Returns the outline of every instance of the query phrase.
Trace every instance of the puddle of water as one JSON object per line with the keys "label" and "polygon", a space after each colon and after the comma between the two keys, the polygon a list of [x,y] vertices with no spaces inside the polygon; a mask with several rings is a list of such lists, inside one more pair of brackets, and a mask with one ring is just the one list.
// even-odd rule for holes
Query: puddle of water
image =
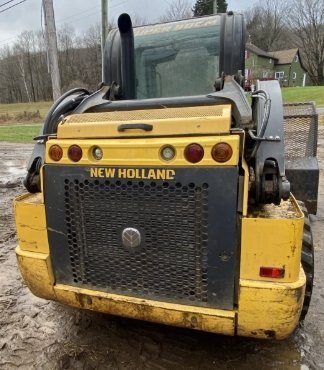
{"label": "puddle of water", "polygon": [[12,175],[16,177],[19,177],[25,175],[26,171],[26,169],[24,168],[14,168],[12,167],[8,169],[10,175]]}
{"label": "puddle of water", "polygon": [[26,160],[20,160],[22,159],[18,160],[1,161],[0,178],[1,178],[0,183],[5,183],[13,181],[21,177],[24,177],[26,173]]}

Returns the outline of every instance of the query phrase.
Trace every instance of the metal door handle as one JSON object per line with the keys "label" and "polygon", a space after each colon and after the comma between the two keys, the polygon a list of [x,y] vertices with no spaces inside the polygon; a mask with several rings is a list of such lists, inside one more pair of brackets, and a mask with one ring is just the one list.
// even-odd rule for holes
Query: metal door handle
{"label": "metal door handle", "polygon": [[149,124],[122,124],[118,126],[118,132],[124,132],[125,130],[134,129],[138,129],[146,131],[152,131],[153,129],[153,125]]}

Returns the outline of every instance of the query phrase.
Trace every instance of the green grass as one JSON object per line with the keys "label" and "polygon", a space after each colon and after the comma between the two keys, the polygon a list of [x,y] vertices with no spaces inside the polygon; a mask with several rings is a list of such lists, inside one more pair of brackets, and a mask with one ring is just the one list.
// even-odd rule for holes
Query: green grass
{"label": "green grass", "polygon": [[324,107],[324,86],[312,86],[310,87],[297,87],[283,88],[282,91],[283,95],[283,99],[285,103],[296,102],[305,102],[314,101],[318,107]]}
{"label": "green grass", "polygon": [[33,142],[33,138],[38,135],[40,130],[41,126],[40,124],[35,124],[29,125],[31,124],[25,125],[27,124],[23,125],[3,126],[0,126],[0,141],[14,142],[21,143],[31,143]]}
{"label": "green grass", "polygon": [[52,102],[38,102],[34,103],[28,103],[6,104],[0,104],[0,114],[5,114],[7,113],[11,115],[16,113],[27,112],[35,112],[39,110],[41,116],[44,117],[52,104]]}
{"label": "green grass", "polygon": [[46,115],[49,109],[52,104],[51,102],[39,102],[35,103],[28,103],[6,104],[0,104],[0,126],[7,125],[21,125],[28,122],[30,124],[43,122]]}
{"label": "green grass", "polygon": [[[24,143],[31,143],[33,138],[38,135],[41,125],[36,122],[28,123],[19,123],[11,121],[9,122],[0,124],[0,141],[4,141]],[[294,102],[302,102],[315,101],[317,106],[324,107],[324,86],[314,87],[302,87],[284,88],[282,89],[284,101],[285,103]],[[52,102],[38,102],[36,103],[3,104],[0,104],[0,115],[3,114],[15,115],[16,113],[27,112],[36,112],[38,109],[42,118],[46,116],[47,112],[52,104]],[[322,115],[320,118],[320,124],[324,124],[324,119]]]}

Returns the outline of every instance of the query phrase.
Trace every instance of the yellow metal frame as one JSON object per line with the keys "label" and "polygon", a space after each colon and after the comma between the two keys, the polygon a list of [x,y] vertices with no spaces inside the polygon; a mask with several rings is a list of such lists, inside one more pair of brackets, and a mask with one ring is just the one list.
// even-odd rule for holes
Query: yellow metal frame
{"label": "yellow metal frame", "polygon": [[20,269],[23,277],[32,292],[39,297],[59,301],[68,305],[80,308],[148,321],[229,335],[239,335],[253,337],[283,339],[290,335],[297,325],[301,310],[303,301],[305,282],[305,276],[302,269],[298,280],[292,283],[258,282],[240,279],[239,302],[238,309],[230,311],[149,300],[113,294],[70,286],[55,284],[49,260],[49,255],[22,251],[18,246],[16,252]]}
{"label": "yellow metal frame", "polygon": [[300,272],[301,251],[303,234],[304,216],[293,196],[291,196],[290,201],[293,205],[297,215],[293,218],[287,218],[283,217],[279,218],[245,217],[242,220],[241,252],[240,271],[240,275],[242,279],[273,281],[273,279],[259,276],[260,267],[273,267],[282,268],[286,271],[284,277],[279,280],[282,282],[294,282],[298,279]]}
{"label": "yellow metal frame", "polygon": [[245,160],[243,158],[242,161],[242,168],[244,172],[244,180],[243,195],[242,216],[245,217],[247,216],[248,212],[248,202],[249,184],[249,171],[248,166]]}
{"label": "yellow metal frame", "polygon": [[[199,136],[201,135],[224,134],[229,133],[231,125],[231,105],[214,105],[209,106],[187,107],[180,107],[123,111],[116,111],[101,113],[87,113],[70,115],[59,124],[57,134],[58,139],[85,139],[98,138],[103,139],[121,137],[125,138],[130,137],[174,136],[188,134]],[[152,131],[145,131],[137,129],[127,130],[120,132],[117,127],[126,122],[129,124],[135,124],[139,123],[152,125]]]}
{"label": "yellow metal frame", "polygon": [[20,247],[25,251],[49,254],[49,249],[47,231],[46,223],[45,208],[42,197],[42,193],[32,194],[27,193],[16,198],[14,203],[16,222],[17,234]]}
{"label": "yellow metal frame", "polygon": [[[253,337],[283,339],[290,335],[297,325],[303,302],[306,279],[300,264],[300,248],[299,241],[303,227],[302,213],[292,197],[291,201],[296,208],[296,219],[270,219],[242,218],[242,248],[241,271],[238,294],[238,307],[233,310],[223,310],[142,299],[69,286],[56,284],[53,273],[48,248],[45,214],[41,195],[24,195],[16,200],[15,207],[19,245],[16,249],[18,264],[24,279],[32,292],[39,297],[58,301],[76,307],[155,322],[230,335],[239,335]],[[282,280],[259,278],[258,273],[259,265],[271,264],[275,267],[284,265],[288,275]],[[272,253],[266,251],[272,248]],[[290,266],[290,260],[294,261]],[[35,216],[31,217],[32,212]]]}

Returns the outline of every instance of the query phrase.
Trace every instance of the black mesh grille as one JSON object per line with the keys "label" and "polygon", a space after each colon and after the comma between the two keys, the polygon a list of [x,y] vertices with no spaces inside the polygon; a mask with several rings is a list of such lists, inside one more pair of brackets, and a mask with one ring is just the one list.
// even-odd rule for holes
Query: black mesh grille
{"label": "black mesh grille", "polygon": [[[78,180],[65,179],[65,209],[69,252],[74,284],[82,286],[86,286],[109,292],[120,292],[133,295],[199,303],[207,302],[207,257],[208,235],[208,183],[198,186],[193,183],[184,184],[180,183],[130,181],[86,180],[82,181]],[[130,251],[122,245],[121,234],[126,227],[135,227],[141,232],[143,239],[142,245],[137,249]]]}
{"label": "black mesh grille", "polygon": [[316,157],[317,145],[318,119],[314,105],[310,103],[296,103],[294,104],[286,104],[284,107],[284,119],[285,123],[284,127],[285,131],[285,156],[287,160],[292,159],[310,157]]}

